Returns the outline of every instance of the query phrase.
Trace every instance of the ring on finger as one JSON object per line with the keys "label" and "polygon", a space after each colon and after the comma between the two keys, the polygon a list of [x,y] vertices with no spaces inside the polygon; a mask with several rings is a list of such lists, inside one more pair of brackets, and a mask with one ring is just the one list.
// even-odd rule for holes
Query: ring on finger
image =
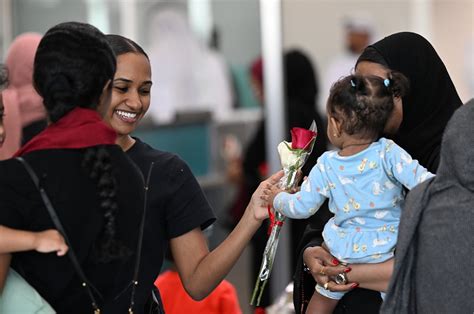
{"label": "ring on finger", "polygon": [[328,290],[328,284],[330,283],[326,282],[323,286],[325,290]]}
{"label": "ring on finger", "polygon": [[325,266],[324,266],[320,269],[319,273],[320,275],[325,276],[326,276],[325,270]]}

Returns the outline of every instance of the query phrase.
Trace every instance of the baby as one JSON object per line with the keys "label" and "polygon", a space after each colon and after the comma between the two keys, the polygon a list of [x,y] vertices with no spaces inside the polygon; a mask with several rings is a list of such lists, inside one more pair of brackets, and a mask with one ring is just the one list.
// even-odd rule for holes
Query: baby
{"label": "baby", "polygon": [[[327,104],[328,124],[327,134],[330,141],[338,149],[324,153],[302,184],[299,192],[291,194],[273,187],[269,198],[275,209],[290,218],[301,219],[307,218],[315,213],[327,198],[329,198],[329,209],[335,215],[326,224],[323,232],[324,244],[332,254],[343,263],[378,263],[393,258],[401,212],[405,196],[405,188],[410,189],[427,179],[433,176],[397,144],[381,135],[394,107],[394,100],[400,100],[408,88],[408,81],[401,73],[393,72],[387,80],[374,76],[361,77],[351,75],[336,82],[331,89]],[[327,284],[323,286],[316,285],[316,290],[308,306],[307,313],[331,313],[344,293],[328,291]]]}

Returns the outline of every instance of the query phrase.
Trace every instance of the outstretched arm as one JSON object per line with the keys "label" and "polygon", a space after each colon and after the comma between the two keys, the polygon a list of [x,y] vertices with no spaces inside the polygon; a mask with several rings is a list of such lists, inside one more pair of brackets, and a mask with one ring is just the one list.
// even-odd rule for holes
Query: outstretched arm
{"label": "outstretched arm", "polygon": [[58,231],[52,229],[40,232],[23,231],[9,228],[4,226],[0,226],[0,254],[5,253],[10,253],[24,251],[35,250],[42,253],[57,252],[58,257],[66,254],[68,248],[63,238]]}
{"label": "outstretched arm", "polygon": [[207,296],[221,281],[229,272],[256,231],[260,226],[263,220],[268,217],[267,208],[267,195],[263,192],[267,190],[273,185],[277,184],[284,172],[280,171],[268,179],[262,182],[252,196],[251,200],[238,224],[225,240],[216,248],[210,253],[205,238],[199,227],[181,236],[171,239],[170,244],[174,259],[184,287],[190,296],[196,300],[200,300]]}

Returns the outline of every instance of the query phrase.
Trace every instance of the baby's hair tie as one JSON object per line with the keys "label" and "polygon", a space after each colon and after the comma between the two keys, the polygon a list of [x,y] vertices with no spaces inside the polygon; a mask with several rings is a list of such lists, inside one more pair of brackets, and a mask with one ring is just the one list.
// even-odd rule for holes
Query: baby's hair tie
{"label": "baby's hair tie", "polygon": [[383,81],[385,86],[388,87],[390,86],[390,81],[387,77],[387,79],[383,79],[385,80]]}
{"label": "baby's hair tie", "polygon": [[355,88],[356,86],[355,82],[354,82],[352,78],[350,81],[352,87]]}

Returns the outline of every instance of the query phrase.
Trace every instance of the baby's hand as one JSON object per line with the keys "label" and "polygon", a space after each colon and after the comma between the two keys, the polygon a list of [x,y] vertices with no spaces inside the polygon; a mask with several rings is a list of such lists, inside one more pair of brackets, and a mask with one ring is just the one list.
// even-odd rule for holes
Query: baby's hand
{"label": "baby's hand", "polygon": [[278,184],[273,184],[275,185],[269,185],[263,190],[264,196],[265,194],[264,198],[270,206],[273,206],[273,203],[274,199],[278,193],[283,192],[284,190],[280,188]]}
{"label": "baby's hand", "polygon": [[268,218],[268,210],[267,208],[269,204],[268,201],[268,192],[271,187],[277,184],[283,175],[283,171],[279,171],[274,174],[266,180],[262,181],[256,190],[253,194],[247,209],[251,211],[253,216],[256,220],[261,221]]}
{"label": "baby's hand", "polygon": [[57,230],[51,229],[40,232],[36,232],[35,239],[35,244],[34,246],[36,251],[43,253],[56,252],[59,257],[65,255],[68,250],[68,246],[67,246],[63,237]]}

